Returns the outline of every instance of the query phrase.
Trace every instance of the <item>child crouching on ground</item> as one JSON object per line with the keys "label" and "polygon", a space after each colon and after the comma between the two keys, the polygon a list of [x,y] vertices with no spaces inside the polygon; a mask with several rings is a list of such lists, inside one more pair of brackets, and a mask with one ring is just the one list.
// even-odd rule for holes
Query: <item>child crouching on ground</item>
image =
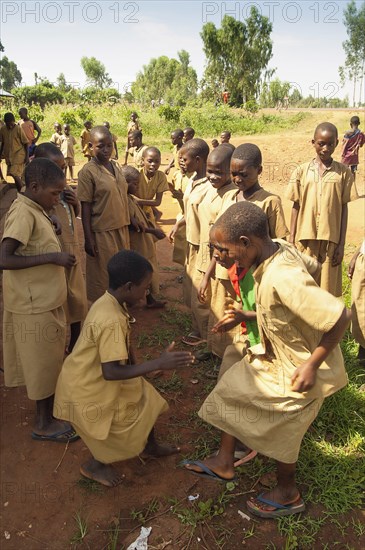
{"label": "child crouching on ground", "polygon": [[[115,486],[121,482],[121,477],[110,464],[139,455],[142,451],[153,456],[165,456],[178,452],[178,448],[161,445],[155,440],[154,425],[159,415],[168,408],[167,403],[142,376],[157,369],[166,370],[188,367],[194,360],[189,352],[173,352],[174,343],[158,358],[136,366],[130,344],[128,307],[144,299],[152,279],[152,265],[136,252],[123,250],[112,257],[108,264],[109,284],[108,291],[94,303],[86,318],[81,335],[71,355],[65,360],[57,385],[54,412],[55,417],[69,419],[93,455],[81,468],[81,474],[106,486]],[[90,414],[84,413],[92,405],[97,414],[97,420]]]}
{"label": "child crouching on ground", "polygon": [[280,517],[301,512],[306,508],[295,482],[295,472],[302,438],[317,415],[324,399],[346,385],[347,378],[339,343],[351,319],[351,314],[340,301],[318,286],[312,276],[317,273],[319,266],[316,260],[301,253],[283,240],[274,241],[269,237],[266,215],[259,207],[247,201],[232,206],[220,217],[212,228],[210,237],[217,263],[225,256],[233,257],[240,267],[247,269],[253,268],[258,323],[261,343],[249,349],[247,356],[227,370],[201,407],[199,414],[202,418],[223,431],[218,455],[202,461],[185,460],[186,468],[196,474],[224,481],[234,478],[233,456],[237,439],[249,447],[277,461],[277,485],[272,489],[247,501],[249,512],[264,518]]}

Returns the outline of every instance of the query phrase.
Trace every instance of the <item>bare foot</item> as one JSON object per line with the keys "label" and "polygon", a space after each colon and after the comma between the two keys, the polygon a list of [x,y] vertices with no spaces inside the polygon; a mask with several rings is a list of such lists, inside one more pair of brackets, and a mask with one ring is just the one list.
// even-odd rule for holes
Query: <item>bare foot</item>
{"label": "bare foot", "polygon": [[[294,503],[300,498],[300,494],[296,486],[290,489],[286,489],[285,491],[277,486],[271,490],[260,495],[262,498],[272,502],[284,505],[289,505]],[[274,511],[276,508],[265,503],[259,501],[254,497],[250,497],[249,501],[257,507],[262,510],[269,511]]]}
{"label": "bare foot", "polygon": [[[231,465],[221,460],[218,454],[217,456],[210,457],[200,462],[202,462],[208,468],[213,472],[223,479],[231,480],[235,475],[233,464],[233,456]],[[191,465],[185,465],[185,468],[199,473],[204,471],[198,466],[193,464],[193,459]]]}
{"label": "bare foot", "polygon": [[171,446],[157,443],[158,442],[148,442],[142,454],[143,455],[148,455],[156,458],[168,456],[179,453],[180,451],[180,447]]}
{"label": "bare foot", "polygon": [[92,458],[87,462],[83,464],[80,468],[80,474],[87,478],[95,481],[105,486],[110,487],[114,487],[120,484],[123,480],[124,476],[120,474],[115,470],[113,466],[104,464]]}

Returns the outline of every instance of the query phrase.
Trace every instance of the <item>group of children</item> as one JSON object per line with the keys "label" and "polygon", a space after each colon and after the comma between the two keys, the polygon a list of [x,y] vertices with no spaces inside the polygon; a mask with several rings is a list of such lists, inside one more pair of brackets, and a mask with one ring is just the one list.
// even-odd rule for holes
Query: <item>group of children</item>
{"label": "group of children", "polygon": [[[340,266],[343,258],[347,224],[347,209],[355,170],[331,159],[338,142],[336,126],[325,122],[316,127],[313,139],[316,157],[295,170],[288,185],[287,196],[294,204],[288,231],[280,198],[261,187],[262,155],[256,144],[230,145],[230,132],[222,132],[221,144],[211,150],[205,140],[195,137],[191,128],[173,131],[174,157],[165,172],[176,166],[171,183],[160,169],[161,152],[145,143],[134,112],[128,130],[127,156],[131,152],[135,166],[119,164],[112,158],[116,143],[107,125],[87,128],[83,151],[88,160],[78,174],[77,194],[66,183],[61,128],[57,128],[51,142],[38,145],[24,175],[25,192],[18,195],[7,214],[0,252],[4,292],[4,355],[5,383],[9,386],[26,385],[28,397],[36,402],[36,416],[32,436],[34,440],[71,442],[81,437],[93,456],[81,468],[81,474],[110,487],[122,482],[112,463],[144,453],[162,457],[180,450],[157,443],[153,426],[168,404],[142,376],[155,370],[188,368],[195,359],[190,351],[175,351],[173,342],[159,358],[138,365],[130,341],[130,324],[134,322],[127,309],[144,299],[148,308],[164,307],[165,302],[156,299],[159,287],[156,241],[166,236],[156,223],[163,194],[170,190],[181,210],[168,238],[174,245],[173,259],[184,266],[183,287],[184,301],[192,316],[192,331],[182,339],[189,347],[206,343],[206,353],[219,358],[218,382],[198,412],[203,419],[223,431],[218,454],[203,461],[186,460],[183,465],[192,474],[225,482],[234,479],[237,451],[247,460],[259,452],[277,461],[277,487],[248,501],[249,512],[262,517],[279,517],[304,511],[305,505],[295,483],[295,469],[302,438],[317,414],[324,399],[346,384],[346,373],[338,344],[352,316],[341,302]],[[80,209],[86,250],[86,285],[82,273],[76,222]],[[350,266],[349,273],[355,279],[365,254],[362,246]],[[363,311],[357,305],[357,329],[364,341]],[[65,353],[66,323],[70,324],[70,338]],[[86,413],[92,403],[96,407],[92,415]],[[360,275],[359,292],[365,287]]]}

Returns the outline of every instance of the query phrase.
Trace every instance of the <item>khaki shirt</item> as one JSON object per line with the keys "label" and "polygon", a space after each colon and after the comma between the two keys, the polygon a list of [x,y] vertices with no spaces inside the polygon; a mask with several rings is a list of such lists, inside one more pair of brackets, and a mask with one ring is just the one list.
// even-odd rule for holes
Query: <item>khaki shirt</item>
{"label": "khaki shirt", "polygon": [[80,135],[81,139],[82,151],[84,154],[84,156],[93,156],[93,151],[89,144],[91,141],[91,132],[85,128],[84,128]]}
{"label": "khaki shirt", "polygon": [[336,161],[332,161],[331,165],[320,178],[317,162],[313,160],[298,167],[292,174],[286,192],[286,197],[293,202],[298,202],[300,207],[298,214],[296,237],[296,241],[307,240],[319,240],[330,241],[336,244],[340,241],[341,218],[343,205],[350,202],[351,189],[353,182],[353,175],[348,167]]}
{"label": "khaki shirt", "polygon": [[[65,268],[54,264],[47,264],[28,268],[15,270],[4,270],[3,280],[4,290],[4,308],[8,311],[19,314],[30,314],[43,313],[58,308],[65,303],[67,295],[65,272]],[[6,216],[3,239],[12,238],[21,243],[14,254],[21,256],[35,256],[50,253],[61,253],[61,247],[54,230],[52,222],[40,205],[23,195],[18,194],[17,198],[12,204]]]}
{"label": "khaki shirt", "polygon": [[20,126],[16,125],[11,129],[8,129],[5,124],[0,130],[0,140],[3,144],[3,150],[2,155],[5,159],[5,160],[11,164],[21,164],[25,162],[26,155],[24,145],[28,145],[28,139],[23,131]]}
{"label": "khaki shirt", "polygon": [[199,206],[208,190],[211,186],[209,180],[205,177],[194,181],[193,176],[186,188],[183,199],[184,209],[184,216],[186,224],[186,238],[187,242],[196,246],[199,246],[200,242],[200,221],[198,213]]}
{"label": "khaki shirt", "polygon": [[174,164],[174,168],[177,170],[181,169],[180,168],[179,161],[179,150],[181,149],[181,145],[179,148],[178,145],[174,145],[173,150]]}
{"label": "khaki shirt", "polygon": [[59,148],[61,147],[61,139],[63,135],[57,132],[55,132],[51,137],[50,142],[54,144]]}
{"label": "khaki shirt", "polygon": [[[234,183],[230,183],[219,189],[215,189],[211,184],[206,193],[199,206],[198,212],[200,224],[200,244],[196,266],[198,270],[205,273],[210,263],[211,259],[210,249],[209,245],[210,241],[209,236],[212,227],[221,214],[236,202],[237,187]],[[218,265],[216,267],[216,276],[219,278],[229,279],[227,270]]]}
{"label": "khaki shirt", "polygon": [[135,167],[139,170],[144,166],[143,156],[143,152],[149,147],[146,145],[142,145],[141,147],[137,149],[137,147],[133,147],[129,149],[129,154],[134,157],[133,158],[134,163]]}
{"label": "khaki shirt", "polygon": [[32,144],[33,141],[35,137],[35,130],[33,122],[30,120],[25,121],[21,120],[17,123],[21,128],[26,136],[28,141],[28,144]]}
{"label": "khaki shirt", "polygon": [[117,412],[118,398],[124,393],[133,403],[133,396],[128,396],[128,387],[134,380],[105,380],[102,371],[102,364],[115,361],[126,364],[129,362],[129,313],[111,294],[107,292],[94,303],[86,317],[80,336],[71,355],[67,357],[64,363],[57,383],[55,399],[55,408],[58,416],[73,423],[86,433],[96,439],[106,439],[114,416]]}
{"label": "khaki shirt", "polygon": [[129,134],[133,131],[141,130],[141,129],[138,122],[129,121],[127,125],[127,134]]}
{"label": "khaki shirt", "polygon": [[74,158],[75,155],[74,150],[74,146],[76,143],[76,139],[71,135],[65,136],[67,135],[62,135],[61,138],[61,151],[64,157],[67,158]]}
{"label": "khaki shirt", "polygon": [[259,190],[254,193],[248,198],[246,200],[255,204],[261,208],[265,213],[267,215],[269,228],[269,234],[271,238],[284,238],[289,235],[289,231],[286,225],[282,204],[280,197],[267,191],[261,187]]}
{"label": "khaki shirt", "polygon": [[[276,390],[281,395],[292,395],[299,399],[300,395],[285,386],[284,369],[290,374],[289,379],[294,370],[306,361],[319,343],[323,335],[333,327],[340,317],[344,307],[342,302],[318,286],[314,281],[319,269],[319,264],[315,259],[301,253],[284,241],[278,240],[279,249],[275,254],[263,262],[253,273],[255,284],[257,323],[259,328],[261,344],[250,349],[249,355],[252,363],[259,347],[266,355],[266,359],[277,369]],[[347,383],[347,377],[339,345],[337,345],[317,371],[317,382],[309,392],[304,392],[303,397],[329,396]]]}
{"label": "khaki shirt", "polygon": [[108,170],[93,159],[80,170],[78,177],[78,184],[77,191],[78,197],[81,202],[87,202],[92,204],[92,208],[91,227],[94,232],[108,231],[124,227],[130,225],[130,218],[128,208],[127,193],[128,185],[117,162],[111,161],[115,172],[115,176]]}

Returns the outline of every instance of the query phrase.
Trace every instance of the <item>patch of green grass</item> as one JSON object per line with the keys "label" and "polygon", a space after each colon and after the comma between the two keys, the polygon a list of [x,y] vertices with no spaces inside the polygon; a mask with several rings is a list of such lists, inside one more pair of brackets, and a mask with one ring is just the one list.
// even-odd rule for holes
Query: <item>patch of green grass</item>
{"label": "patch of green grass", "polygon": [[322,526],[328,517],[324,516],[319,518],[314,518],[308,515],[304,516],[300,514],[296,515],[279,518],[277,523],[279,532],[285,539],[283,549],[288,550],[292,550],[306,548],[313,548],[314,544],[317,540],[317,536]]}
{"label": "patch of green grass", "polygon": [[104,492],[103,488],[99,482],[90,479],[84,478],[80,478],[77,482],[78,487],[79,487],[86,492],[93,494],[101,494]]}
{"label": "patch of green grass", "polygon": [[173,371],[170,377],[165,379],[165,378],[156,379],[154,382],[155,387],[159,390],[164,393],[180,393],[184,386],[184,382],[180,375],[175,372],[177,371]]}
{"label": "patch of green grass", "polygon": [[162,321],[167,324],[175,327],[184,334],[190,332],[192,323],[192,318],[190,313],[180,311],[177,307],[168,307],[160,316]]}
{"label": "patch of green grass", "polygon": [[77,545],[82,543],[84,539],[88,532],[88,528],[87,519],[82,516],[80,512],[77,512],[73,517],[76,523],[76,525],[77,529],[75,533],[72,537],[70,541],[72,545]]}
{"label": "patch of green grass", "polygon": [[133,508],[130,513],[132,519],[137,521],[143,525],[153,516],[159,511],[160,503],[157,498],[153,498],[147,505],[140,509]]}

